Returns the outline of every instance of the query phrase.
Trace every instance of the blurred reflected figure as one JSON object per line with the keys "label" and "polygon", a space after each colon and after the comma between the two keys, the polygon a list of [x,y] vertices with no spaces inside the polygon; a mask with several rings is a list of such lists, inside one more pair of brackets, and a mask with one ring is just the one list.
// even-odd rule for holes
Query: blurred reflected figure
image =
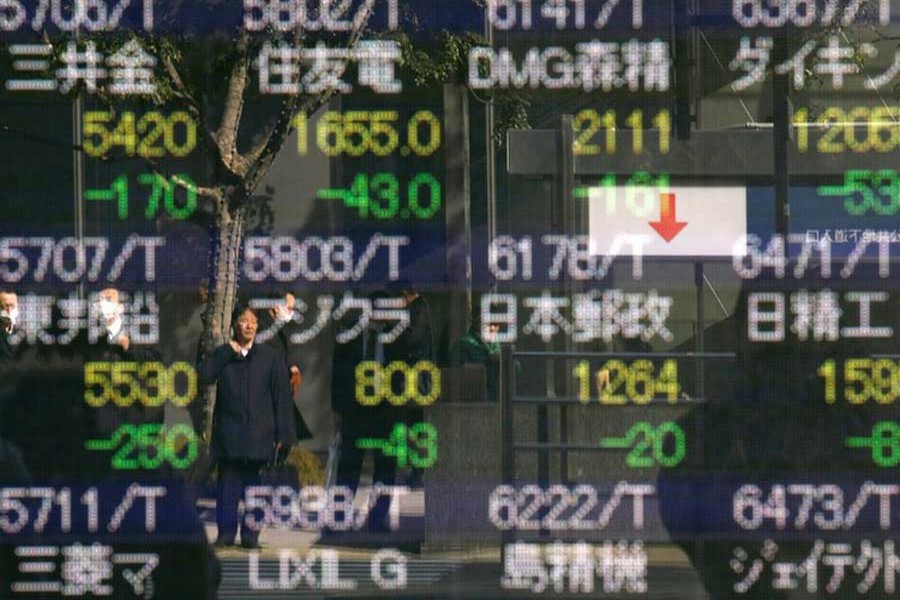
{"label": "blurred reflected figure", "polygon": [[497,401],[499,397],[499,374],[500,344],[495,342],[487,342],[484,338],[499,332],[499,325],[494,323],[483,325],[479,316],[476,312],[473,316],[467,333],[454,343],[450,352],[450,367],[463,367],[469,365],[479,365],[484,368],[485,378],[486,397],[488,401]]}
{"label": "blurred reflected figure", "polygon": [[19,319],[18,298],[16,293],[11,291],[0,291],[0,360],[11,359],[14,355],[14,350],[10,341],[10,336],[13,334]]}

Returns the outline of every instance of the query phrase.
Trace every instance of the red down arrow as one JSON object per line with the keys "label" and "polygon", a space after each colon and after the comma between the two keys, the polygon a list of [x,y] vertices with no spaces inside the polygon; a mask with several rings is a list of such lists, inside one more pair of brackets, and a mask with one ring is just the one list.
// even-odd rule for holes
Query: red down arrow
{"label": "red down arrow", "polygon": [[671,193],[663,193],[659,195],[661,200],[660,209],[660,220],[655,222],[649,222],[648,224],[655,229],[664,240],[668,243],[672,241],[688,224],[687,222],[678,222],[676,219],[676,201],[675,194]]}

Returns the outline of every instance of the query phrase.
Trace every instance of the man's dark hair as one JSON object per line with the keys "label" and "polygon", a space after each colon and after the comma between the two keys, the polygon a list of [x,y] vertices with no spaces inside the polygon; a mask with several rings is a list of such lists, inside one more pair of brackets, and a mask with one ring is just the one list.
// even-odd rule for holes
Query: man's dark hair
{"label": "man's dark hair", "polygon": [[251,312],[254,316],[258,318],[258,315],[255,309],[251,307],[249,303],[239,303],[234,309],[232,313],[231,320],[231,325],[235,325],[242,314],[243,315],[247,311]]}

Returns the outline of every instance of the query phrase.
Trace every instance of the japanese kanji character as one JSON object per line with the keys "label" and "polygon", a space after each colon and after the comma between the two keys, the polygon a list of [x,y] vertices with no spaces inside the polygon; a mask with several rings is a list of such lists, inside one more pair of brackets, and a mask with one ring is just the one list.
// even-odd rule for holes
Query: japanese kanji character
{"label": "japanese kanji character", "polygon": [[644,87],[644,91],[668,91],[670,86],[670,74],[672,61],[668,42],[657,39],[655,39],[646,44],[643,69]]}
{"label": "japanese kanji character", "polygon": [[523,327],[523,333],[528,334],[537,333],[545,343],[550,341],[561,330],[568,334],[572,334],[572,327],[559,310],[569,306],[570,302],[568,298],[561,298],[553,297],[549,291],[545,290],[540,297],[526,297],[523,303],[525,307],[534,309],[530,316],[528,321]]}
{"label": "japanese kanji character", "polygon": [[638,91],[640,88],[640,83],[645,54],[644,44],[635,38],[621,45],[621,53],[622,61],[625,65],[623,79],[624,82],[630,91]]}
{"label": "japanese kanji character", "polygon": [[104,57],[97,51],[95,42],[85,42],[85,51],[79,51],[77,42],[69,42],[65,51],[60,57],[65,66],[57,69],[57,77],[62,80],[59,86],[60,93],[69,93],[80,81],[84,82],[86,90],[91,93],[96,92],[98,82],[106,77],[108,71],[100,66]]}
{"label": "japanese kanji character", "polygon": [[546,562],[549,567],[549,581],[557,593],[562,593],[565,589],[565,581],[568,570],[569,556],[567,545],[561,542],[555,542],[546,547]]}
{"label": "japanese kanji character", "polygon": [[597,548],[597,559],[596,568],[597,574],[603,581],[603,591],[609,593],[614,593],[624,591],[631,593],[641,593],[647,591],[647,556],[640,541],[631,544],[622,541],[615,544],[608,542]]}
{"label": "japanese kanji character", "polygon": [[864,84],[867,89],[873,90],[877,90],[891,83],[900,73],[900,48],[895,53],[893,62],[889,69],[877,77],[873,78],[868,78]]}
{"label": "japanese kanji character", "polygon": [[124,313],[124,305],[120,302],[117,292],[114,299],[111,295],[105,298],[102,292],[90,294],[88,301],[88,342],[92,344],[96,343],[103,337],[107,335],[108,329],[107,325],[117,320],[121,321],[121,317]]}
{"label": "japanese kanji character", "polygon": [[622,65],[619,54],[619,48],[618,43],[594,41],[577,44],[576,69],[580,74],[583,90],[590,91],[598,88],[609,91],[621,84],[620,76],[622,69]]}
{"label": "japanese kanji character", "polygon": [[643,309],[644,294],[638,293],[628,293],[623,296],[624,300],[624,304],[614,317],[620,333],[625,339],[633,339],[642,335],[643,326],[641,321],[646,312]]}
{"label": "japanese kanji character", "polygon": [[831,567],[833,571],[831,577],[826,585],[826,592],[829,594],[835,594],[840,588],[846,574],[846,569],[854,563],[854,558],[851,553],[851,545],[848,543],[831,543],[826,545],[826,552],[822,559],[822,564]]}
{"label": "japanese kanji character", "polygon": [[259,54],[258,61],[260,92],[264,94],[297,94],[301,91],[300,74],[300,66],[301,50],[282,43],[275,47],[269,42],[265,42]]}
{"label": "japanese kanji character", "polygon": [[806,73],[805,63],[807,56],[812,53],[816,46],[816,40],[810,40],[805,44],[789,59],[783,63],[776,65],[775,70],[777,74],[783,75],[793,71],[793,81],[795,89],[802,89],[805,84]]}
{"label": "japanese kanji character", "polygon": [[575,295],[573,301],[573,341],[581,343],[592,341],[600,338],[603,330],[603,321],[604,317],[602,295],[596,290],[592,290],[587,293]]}
{"label": "japanese kanji character", "polygon": [[672,333],[666,326],[666,322],[670,313],[674,298],[666,296],[659,296],[656,290],[650,290],[647,294],[642,309],[642,313],[647,317],[649,324],[644,327],[641,336],[644,341],[648,341],[656,335],[666,341],[671,341],[674,337]]}
{"label": "japanese kanji character", "polygon": [[859,304],[859,325],[852,327],[841,327],[841,335],[844,337],[867,338],[889,338],[893,336],[893,328],[889,326],[877,327],[873,327],[871,323],[871,302],[886,302],[889,298],[889,293],[881,291],[877,292],[849,291],[844,296],[845,300]]}
{"label": "japanese kanji character", "polygon": [[85,546],[79,543],[63,548],[64,561],[62,566],[63,590],[63,595],[80,596],[91,594],[100,596],[112,594],[112,586],[103,582],[113,576],[112,547],[95,543],[90,546]]}
{"label": "japanese kanji character", "polygon": [[[611,341],[617,334],[628,339],[633,339],[645,335],[644,328],[641,321],[647,314],[649,298],[640,293],[624,293],[620,290],[609,290],[603,293],[603,302],[600,323],[600,337],[606,341]],[[663,310],[654,299],[654,311],[658,322],[660,310]],[[665,308],[662,317],[663,325],[661,331],[666,331],[664,324],[668,314],[668,308]],[[653,330],[648,335],[653,338]]]}
{"label": "japanese kanji character", "polygon": [[[316,319],[311,328],[303,332],[295,333],[290,336],[290,340],[291,344],[304,344],[314,338],[324,329],[332,315],[332,310],[334,306],[334,298],[329,295],[325,295],[317,297],[317,308],[318,314]],[[296,322],[303,322],[302,314],[308,309],[307,305],[300,299],[297,308],[299,315],[295,319]]]}
{"label": "japanese kanji character", "polygon": [[819,230],[813,230],[809,229],[811,230],[806,230],[806,243],[817,244],[819,240],[820,234]]}
{"label": "japanese kanji character", "polygon": [[143,565],[137,571],[127,568],[123,570],[123,577],[131,585],[135,595],[142,596],[148,588],[153,590],[152,579],[150,579],[150,584],[148,587],[147,582],[152,573],[159,564],[159,555],[154,553],[128,553],[124,554],[116,554],[112,557],[115,565],[126,564],[136,564]]}
{"label": "japanese kanji character", "polygon": [[19,561],[18,568],[19,573],[37,574],[44,580],[30,581],[17,580],[9,587],[14,594],[37,593],[60,593],[63,585],[57,581],[48,581],[48,575],[56,571],[57,566],[55,561],[59,553],[59,546],[19,546],[15,548],[15,556],[24,560]]}
{"label": "japanese kanji character", "polygon": [[741,38],[739,47],[736,57],[728,64],[731,70],[743,70],[747,74],[730,84],[735,91],[743,91],[751,86],[764,80],[767,67],[771,59],[771,51],[773,47],[773,39],[767,36],[755,38],[755,45],[751,45],[751,38],[747,37]]}
{"label": "japanese kanji character", "polygon": [[506,589],[527,589],[536,593],[542,593],[546,588],[548,574],[541,556],[541,549],[539,545],[520,542],[507,545],[504,560],[504,574],[500,584]]}
{"label": "japanese kanji character", "polygon": [[57,336],[57,343],[63,345],[70,344],[78,335],[83,330],[87,330],[89,325],[88,314],[88,299],[80,298],[78,294],[73,292],[65,299],[59,300],[57,304],[61,313],[61,317],[57,323],[59,328],[67,331]]}
{"label": "japanese kanji character", "polygon": [[601,325],[600,335],[603,340],[608,342],[621,332],[621,328],[619,321],[620,315],[620,311],[624,302],[624,293],[620,290],[609,290],[603,292],[602,313],[600,325]]}
{"label": "japanese kanji character", "polygon": [[735,583],[733,587],[734,591],[740,594],[746,593],[759,581],[760,577],[764,571],[766,562],[772,562],[778,551],[778,546],[772,540],[765,540],[758,559],[754,559],[748,568],[746,564],[749,558],[748,554],[742,547],[737,547],[733,549],[733,557],[729,562],[729,566],[736,575],[743,576],[743,579]]}
{"label": "japanese kanji character", "polygon": [[[13,69],[18,72],[25,72],[32,73],[37,72],[44,73],[50,71],[50,63],[48,58],[52,53],[52,44],[47,43],[43,44],[10,44],[8,48],[10,54],[13,58]],[[52,91],[56,89],[58,83],[53,79],[12,79],[5,82],[6,89],[10,91]],[[22,60],[17,57],[30,57],[30,59]]]}
{"label": "japanese kanji character", "polygon": [[[855,57],[856,51],[852,46],[840,46],[837,36],[830,36],[827,46],[818,49],[817,56],[820,62],[815,65],[814,70],[817,75],[830,76],[832,80],[832,87],[840,90],[843,86],[844,75],[859,73],[860,67],[856,62],[845,62]],[[862,43],[859,48],[860,53],[868,57],[877,56],[877,49],[871,43]]]}
{"label": "japanese kanji character", "polygon": [[399,43],[395,40],[364,40],[359,43],[356,53],[358,64],[358,80],[361,85],[369,87],[378,93],[398,93],[402,91],[402,83],[396,78],[395,69],[401,58],[401,51]]}
{"label": "japanese kanji character", "polygon": [[590,544],[584,542],[580,542],[573,545],[571,549],[571,560],[569,566],[569,592],[574,593],[580,592],[591,593],[594,591],[595,583],[595,566],[594,549]]}
{"label": "japanese kanji character", "polygon": [[410,315],[404,298],[376,298],[374,302],[374,309],[372,313],[373,320],[379,321],[385,323],[394,322],[395,324],[392,329],[380,332],[376,341],[381,344],[388,344],[394,342],[410,324]]}
{"label": "japanese kanji character", "polygon": [[145,51],[137,39],[132,39],[106,60],[111,81],[109,88],[110,93],[116,95],[150,95],[156,93],[156,85],[152,82],[153,70],[156,65],[156,58]]}
{"label": "japanese kanji character", "polygon": [[[776,292],[754,292],[749,294],[748,301],[748,340],[756,342],[778,342],[785,340],[785,303],[783,294]],[[766,308],[771,304],[771,309]]]}
{"label": "japanese kanji character", "polygon": [[17,344],[24,340],[31,344],[38,342],[47,345],[53,344],[55,340],[53,335],[46,330],[53,325],[53,308],[55,300],[52,296],[40,296],[30,293],[22,297],[18,298],[19,324],[14,330],[10,338],[11,344]]}
{"label": "japanese kanji character", "polygon": [[842,229],[837,229],[839,230],[835,230],[834,243],[847,243],[847,231]]}
{"label": "japanese kanji character", "polygon": [[[500,343],[515,342],[517,338],[517,304],[516,297],[512,294],[484,294],[481,299],[481,322],[484,328],[484,341],[490,343]],[[506,307],[498,312],[494,307]]]}
{"label": "japanese kanji character", "polygon": [[839,322],[842,311],[840,307],[838,294],[827,289],[812,293],[804,289],[794,293],[790,296],[791,310],[794,317],[790,330],[803,342],[810,338],[810,331],[813,340],[818,341],[826,340],[835,341],[839,339]]}
{"label": "japanese kanji character", "polygon": [[304,50],[303,57],[313,59],[313,63],[307,73],[303,76],[302,81],[305,91],[314,94],[334,90],[340,93],[349,93],[353,87],[341,79],[347,67],[348,50],[340,48],[328,48],[324,42],[318,42],[315,48]]}
{"label": "japanese kanji character", "polygon": [[123,316],[125,320],[128,335],[132,343],[141,344],[157,344],[159,340],[159,306],[157,302],[155,293],[137,292],[131,296],[130,302],[126,299],[125,308]]}

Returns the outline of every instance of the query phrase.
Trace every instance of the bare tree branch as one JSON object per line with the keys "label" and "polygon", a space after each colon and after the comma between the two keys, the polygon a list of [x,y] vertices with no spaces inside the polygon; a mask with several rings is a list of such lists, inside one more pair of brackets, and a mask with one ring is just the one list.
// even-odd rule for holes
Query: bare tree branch
{"label": "bare tree branch", "polygon": [[228,88],[220,124],[215,134],[221,160],[227,169],[238,176],[243,176],[246,168],[245,162],[236,149],[237,135],[244,105],[244,95],[248,82],[248,74],[250,62],[249,49],[249,36],[243,29],[236,45],[238,54],[232,69],[229,79]]}
{"label": "bare tree branch", "polygon": [[186,85],[171,56],[165,54],[162,59],[163,67],[173,84],[173,95],[184,103],[188,112],[196,121],[201,130],[205,147],[211,151],[218,151],[218,146],[216,139],[207,119],[207,112],[202,104]]}
{"label": "bare tree branch", "polygon": [[[244,181],[245,194],[249,196],[256,188],[265,175],[283,144],[292,127],[293,119],[298,111],[313,113],[330,101],[336,90],[332,88],[324,93],[311,96],[301,103],[301,94],[290,95],[283,101],[281,110],[272,129],[245,155],[249,169]],[[373,10],[368,6],[364,16],[356,21],[347,46],[350,50],[355,48],[367,26]]]}
{"label": "bare tree branch", "polygon": [[171,80],[173,85],[173,94],[185,103],[187,111],[196,118],[200,119],[201,115],[200,106],[193,94],[189,91],[171,57],[165,54],[162,58],[162,64],[165,71]]}
{"label": "bare tree branch", "polygon": [[199,196],[211,198],[218,204],[224,201],[224,194],[220,188],[201,186],[191,183],[178,175],[171,175],[165,172],[160,166],[158,162],[149,157],[143,157],[146,162],[154,174],[160,175],[168,181],[171,181],[183,189],[193,188]]}

